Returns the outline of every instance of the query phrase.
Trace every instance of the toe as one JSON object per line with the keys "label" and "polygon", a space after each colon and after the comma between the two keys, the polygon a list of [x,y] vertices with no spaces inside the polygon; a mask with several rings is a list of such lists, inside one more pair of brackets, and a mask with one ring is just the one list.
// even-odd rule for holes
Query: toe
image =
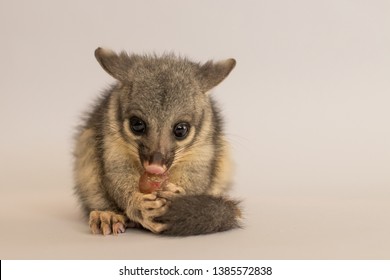
{"label": "toe", "polygon": [[113,233],[115,235],[119,234],[120,233],[124,233],[125,231],[125,227],[123,223],[119,222],[115,223],[114,223],[112,227]]}
{"label": "toe", "polygon": [[102,223],[101,228],[103,235],[110,235],[112,232],[110,224]]}
{"label": "toe", "polygon": [[143,203],[143,208],[146,210],[160,208],[166,204],[166,200],[162,198],[163,199],[158,199],[154,201],[148,201]]}

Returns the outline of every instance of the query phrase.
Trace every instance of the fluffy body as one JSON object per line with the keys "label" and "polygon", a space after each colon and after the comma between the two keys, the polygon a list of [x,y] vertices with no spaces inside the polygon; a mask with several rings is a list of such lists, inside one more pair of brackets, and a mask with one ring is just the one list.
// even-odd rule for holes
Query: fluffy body
{"label": "fluffy body", "polygon": [[[235,63],[233,59],[215,63],[210,61],[202,65],[173,55],[166,55],[161,57],[132,55],[124,53],[117,54],[111,51],[98,48],[94,54],[101,65],[117,82],[101,96],[90,113],[86,117],[76,137],[74,173],[75,177],[75,192],[84,210],[89,217],[90,227],[93,233],[117,234],[125,231],[126,227],[142,227],[156,233],[175,235],[203,234],[231,229],[239,226],[240,212],[237,203],[228,199],[226,195],[231,175],[231,163],[229,153],[229,146],[223,134],[222,119],[215,103],[210,96],[209,91],[226,77],[234,67]],[[161,190],[148,194],[140,193],[138,184],[141,174],[152,165],[170,174],[168,182]],[[172,132],[179,123],[186,123],[188,131],[184,138],[178,139]],[[145,128],[142,133],[135,133],[131,123],[134,118],[141,120]]]}

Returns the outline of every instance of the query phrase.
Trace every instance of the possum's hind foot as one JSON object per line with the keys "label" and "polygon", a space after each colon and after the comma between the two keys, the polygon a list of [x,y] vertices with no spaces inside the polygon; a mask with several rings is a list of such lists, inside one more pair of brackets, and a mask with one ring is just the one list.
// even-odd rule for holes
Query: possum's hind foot
{"label": "possum's hind foot", "polygon": [[116,235],[120,233],[124,233],[125,232],[128,220],[126,216],[110,211],[101,211],[95,210],[90,212],[89,219],[89,225],[91,230],[93,234],[100,234],[107,235],[112,234]]}

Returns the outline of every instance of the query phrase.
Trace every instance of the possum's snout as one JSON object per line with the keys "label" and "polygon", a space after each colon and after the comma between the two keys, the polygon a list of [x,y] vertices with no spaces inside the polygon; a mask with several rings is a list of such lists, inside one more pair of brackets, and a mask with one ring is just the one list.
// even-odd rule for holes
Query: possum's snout
{"label": "possum's snout", "polygon": [[167,167],[165,158],[162,153],[158,152],[153,152],[149,157],[149,159],[143,162],[143,165],[145,169],[145,171],[151,174],[162,174],[166,172],[168,168]]}

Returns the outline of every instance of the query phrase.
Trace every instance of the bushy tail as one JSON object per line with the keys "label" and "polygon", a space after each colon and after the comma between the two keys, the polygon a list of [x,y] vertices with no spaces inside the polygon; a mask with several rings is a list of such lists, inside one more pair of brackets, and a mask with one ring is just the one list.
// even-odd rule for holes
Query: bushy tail
{"label": "bushy tail", "polygon": [[166,223],[170,227],[161,234],[168,235],[183,236],[205,234],[216,232],[224,231],[235,228],[240,227],[239,221],[241,217],[241,211],[238,206],[239,202],[222,197],[217,197],[209,195],[182,195],[184,196],[179,196],[172,201],[167,213],[162,216],[155,219],[156,222]]}

